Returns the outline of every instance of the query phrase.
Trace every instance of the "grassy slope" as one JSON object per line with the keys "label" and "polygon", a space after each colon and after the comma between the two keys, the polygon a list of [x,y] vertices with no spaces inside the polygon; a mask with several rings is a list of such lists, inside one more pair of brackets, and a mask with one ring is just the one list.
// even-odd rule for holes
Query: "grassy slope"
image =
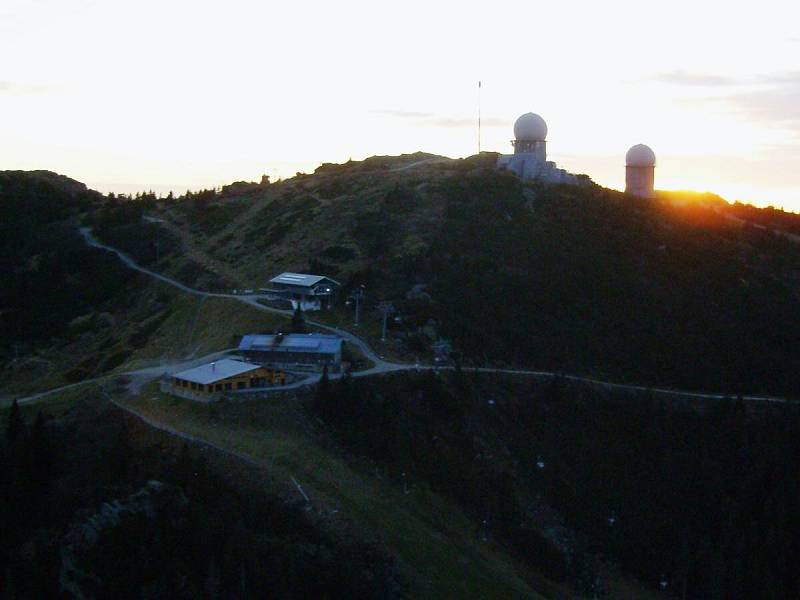
{"label": "grassy slope", "polygon": [[[515,563],[499,548],[478,538],[475,525],[458,508],[426,488],[412,485],[410,493],[405,495],[401,486],[380,476],[374,466],[349,459],[320,439],[317,424],[309,421],[298,399],[286,396],[273,402],[221,404],[210,407],[162,395],[152,389],[125,403],[151,419],[222,447],[245,455],[266,468],[277,491],[298,495],[289,482],[293,476],[309,495],[315,510],[338,511],[335,518],[346,528],[351,527],[383,545],[399,559],[402,569],[412,582],[413,597],[426,598],[576,598],[580,597],[536,574],[529,574],[527,583]],[[613,596],[631,598],[652,598],[637,585],[618,576],[612,576]]]}
{"label": "grassy slope", "polygon": [[[161,206],[157,216],[170,222],[169,229],[181,237],[186,254],[213,272],[236,280],[243,287],[255,288],[264,286],[269,277],[282,271],[308,269],[309,257],[319,257],[343,279],[369,265],[375,257],[364,252],[365,244],[359,235],[370,221],[388,213],[402,218],[391,222],[399,227],[393,240],[391,254],[396,257],[411,255],[428,243],[442,217],[442,206],[432,184],[454,173],[455,160],[443,159],[406,170],[401,166],[426,158],[414,156],[378,157],[361,162],[327,166],[310,175],[305,175],[274,184],[245,197],[234,194],[225,196],[212,205],[225,224],[215,221],[212,228],[193,218],[191,207],[182,202]],[[335,258],[325,253],[332,248],[345,248],[353,252],[351,256]],[[182,261],[178,258],[170,268],[173,273],[179,272]]]}
{"label": "grassy slope", "polygon": [[[322,445],[298,420],[296,403],[245,404],[211,410],[189,403],[151,394],[135,401],[136,408],[171,426],[245,454],[266,466],[283,490],[288,477],[294,475],[310,493],[314,502],[333,508],[365,530],[370,531],[400,557],[423,597],[535,597],[501,551],[476,541],[473,523],[439,497],[417,488],[406,497],[397,486],[377,477],[362,465],[354,464]],[[301,210],[307,196],[319,201],[311,218],[268,253],[260,253],[232,239],[222,242],[235,231],[234,223],[213,236],[187,235],[202,250],[229,261],[242,281],[254,286],[263,284],[265,273],[302,266],[309,253],[319,252],[332,245],[352,246],[354,241],[341,232],[350,232],[354,216],[378,201],[386,186],[399,179],[416,189],[421,180],[441,177],[446,164],[380,177],[370,173],[359,175],[364,184],[352,194],[335,198],[339,209],[320,216],[320,209],[334,200],[319,197],[319,184],[335,178],[335,173],[323,174],[314,182],[292,182],[293,193],[282,199],[276,196],[255,200],[263,206],[249,209],[248,214],[256,214],[274,202],[287,201],[287,214]],[[286,320],[261,312],[232,300],[215,299],[201,300],[181,294],[162,284],[148,284],[171,296],[171,312],[142,348],[135,351],[120,369],[129,368],[153,359],[182,357],[190,353],[201,354],[232,346],[232,334],[271,329]],[[419,228],[436,221],[438,215],[426,199],[414,208],[408,222]],[[116,331],[123,340],[142,319],[153,317],[144,309],[121,318]],[[41,404],[58,413],[85,391],[71,390]],[[621,579],[615,597],[648,597]],[[37,387],[47,388],[62,383],[58,370],[35,382]],[[270,221],[266,214],[259,220],[240,222],[245,234]],[[410,233],[397,248],[411,253],[420,240]],[[341,265],[344,272],[360,268],[364,262],[357,256]]]}
{"label": "grassy slope", "polygon": [[223,298],[198,298],[178,291],[165,284],[155,284],[172,298],[170,314],[150,337],[146,346],[135,351],[125,366],[129,369],[156,359],[171,359],[202,355],[236,346],[243,334],[286,328],[289,323],[288,318],[256,309],[236,300]]}
{"label": "grassy slope", "polygon": [[316,443],[312,436],[303,431],[296,400],[235,407],[218,406],[211,411],[196,404],[151,392],[130,402],[131,406],[155,420],[215,444],[246,455],[265,467],[282,490],[293,476],[310,496],[315,507],[339,511],[339,517],[354,523],[358,530],[370,532],[394,554],[401,557],[403,568],[415,583],[415,596],[424,598],[467,597],[499,598],[537,597],[515,572],[507,557],[494,548],[477,543],[474,527],[461,512],[430,492],[417,489],[407,496],[395,485],[381,478],[372,476]]}
{"label": "grassy slope", "polygon": [[[796,355],[770,356],[797,329],[798,249],[787,241],[747,227],[729,214],[731,207],[716,196],[662,192],[654,202],[642,202],[605,188],[513,187],[493,173],[491,155],[457,161],[446,159],[403,169],[410,156],[326,166],[315,172],[255,190],[250,196],[221,195],[210,204],[209,214],[233,214],[226,226],[204,227],[189,202],[161,205],[159,216],[180,225],[187,249],[226,264],[242,287],[263,287],[270,275],[286,270],[324,272],[347,284],[366,283],[368,296],[362,331],[383,355],[413,362],[413,354],[399,355],[399,344],[378,345],[380,326],[375,302],[387,298],[425,323],[430,319],[438,323],[437,332],[474,360],[573,372],[640,383],[755,393],[785,393],[795,385]],[[434,303],[410,307],[406,295],[415,283],[426,283]],[[352,316],[344,308],[318,318],[346,324]],[[504,309],[490,299],[491,295],[515,299]],[[480,330],[483,320],[499,323],[495,333]],[[726,351],[743,339],[738,356]],[[787,323],[784,332],[770,324],[780,319]],[[706,365],[694,373],[690,365]]]}
{"label": "grassy slope", "polygon": [[[87,379],[148,366],[159,360],[172,360],[202,355],[236,346],[241,334],[285,328],[290,324],[288,318],[262,311],[232,299],[217,298],[201,299],[182,293],[165,284],[153,282],[142,276],[142,287],[128,307],[122,307],[112,315],[106,313],[98,322],[104,323],[92,329],[54,340],[48,347],[41,348],[34,357],[29,357],[21,362],[21,367],[7,366],[3,373],[2,391],[9,395],[26,395],[74,383],[65,375],[78,365],[86,364]],[[152,321],[159,326],[148,335],[143,346],[136,348],[131,343],[131,338],[139,328],[146,327]],[[127,355],[120,364],[109,370],[103,370],[99,366],[103,359],[118,354]]]}

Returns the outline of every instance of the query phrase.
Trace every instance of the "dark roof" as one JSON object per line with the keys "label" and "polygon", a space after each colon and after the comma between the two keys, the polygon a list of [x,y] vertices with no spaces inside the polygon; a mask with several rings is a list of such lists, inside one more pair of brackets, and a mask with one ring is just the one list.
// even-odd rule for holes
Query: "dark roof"
{"label": "dark roof", "polygon": [[294,353],[311,353],[333,354],[340,352],[343,339],[338,336],[325,334],[311,333],[309,334],[266,335],[244,335],[238,347],[239,351],[266,351],[281,352],[289,354]]}

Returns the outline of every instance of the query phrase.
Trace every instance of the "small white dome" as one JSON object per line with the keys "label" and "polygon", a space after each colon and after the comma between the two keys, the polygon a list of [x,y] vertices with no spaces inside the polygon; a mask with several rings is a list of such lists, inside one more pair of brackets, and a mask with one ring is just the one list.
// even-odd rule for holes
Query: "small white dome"
{"label": "small white dome", "polygon": [[534,141],[545,141],[547,134],[547,125],[543,118],[537,114],[529,112],[522,115],[517,119],[514,125],[514,132],[515,140],[531,142]]}
{"label": "small white dome", "polygon": [[629,149],[626,154],[626,166],[635,167],[656,167],[656,157],[652,149],[646,145],[642,144],[636,144]]}

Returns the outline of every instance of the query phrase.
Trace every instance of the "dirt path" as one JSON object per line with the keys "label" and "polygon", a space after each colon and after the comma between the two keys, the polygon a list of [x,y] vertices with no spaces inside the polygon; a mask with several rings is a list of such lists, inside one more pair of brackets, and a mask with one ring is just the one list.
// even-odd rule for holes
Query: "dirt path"
{"label": "dirt path", "polygon": [[[517,375],[544,378],[560,377],[567,380],[581,382],[611,391],[615,390],[656,393],[678,398],[720,400],[731,398],[731,394],[697,392],[619,383],[604,381],[582,376],[543,371],[519,369],[501,369],[488,367],[475,369],[479,372]],[[131,258],[117,249],[101,243],[92,235],[89,228],[82,228],[81,233],[88,244],[114,253],[129,267],[198,297],[216,297],[233,299],[247,304],[259,310],[291,317],[293,311],[271,308],[260,303],[261,296],[224,294],[205,292],[191,288],[175,280],[140,266]],[[382,359],[365,341],[348,331],[313,321],[307,321],[313,326],[336,334],[360,349],[375,365],[372,369],[352,374],[358,377],[377,375],[406,370],[454,369],[452,367],[436,367],[425,365],[402,363],[393,363]],[[742,395],[743,400],[782,403],[790,402],[785,398],[768,396]],[[311,379],[285,386],[280,389],[290,389],[315,382]]]}
{"label": "dirt path", "polygon": [[217,275],[222,276],[233,281],[237,281],[239,276],[230,266],[223,262],[213,258],[203,251],[196,247],[192,239],[191,235],[187,234],[183,229],[166,220],[153,217],[144,217],[144,219],[152,223],[156,223],[174,235],[181,241],[183,255],[200,265],[207,270]]}
{"label": "dirt path", "polygon": [[142,386],[166,374],[171,374],[216,360],[233,351],[233,349],[227,349],[196,358],[190,358],[165,362],[158,365],[129,371],[113,373],[56,388],[17,399],[20,404],[34,402],[50,395],[78,388],[89,384],[105,382],[111,379],[124,376],[129,378],[131,382],[128,387],[131,392],[137,393]]}

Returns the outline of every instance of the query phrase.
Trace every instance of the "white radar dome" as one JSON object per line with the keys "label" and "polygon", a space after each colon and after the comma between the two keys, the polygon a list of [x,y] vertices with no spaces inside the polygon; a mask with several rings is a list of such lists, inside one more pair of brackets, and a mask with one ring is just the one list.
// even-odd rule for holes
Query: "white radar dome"
{"label": "white radar dome", "polygon": [[543,118],[537,114],[529,112],[522,115],[517,119],[514,125],[514,132],[515,140],[531,142],[538,141],[545,141],[547,134],[547,125]]}
{"label": "white radar dome", "polygon": [[656,164],[656,157],[652,149],[646,145],[642,144],[636,144],[629,149],[626,154],[626,166],[635,167],[654,167]]}

